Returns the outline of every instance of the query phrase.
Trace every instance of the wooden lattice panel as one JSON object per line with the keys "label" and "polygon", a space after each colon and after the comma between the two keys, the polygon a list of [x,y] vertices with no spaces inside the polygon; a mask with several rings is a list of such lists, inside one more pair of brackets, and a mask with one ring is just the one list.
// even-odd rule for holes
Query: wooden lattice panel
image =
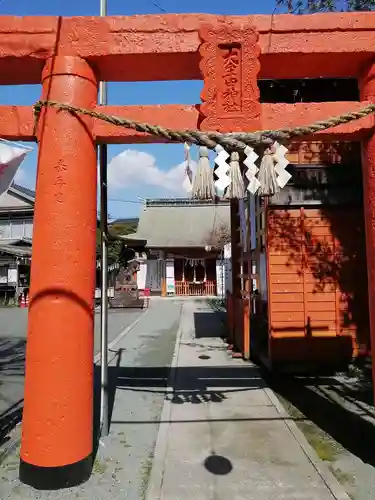
{"label": "wooden lattice panel", "polygon": [[275,337],[291,337],[353,335],[354,347],[365,342],[368,328],[367,303],[367,277],[364,240],[363,218],[359,208],[346,209],[338,208],[274,210],[269,210],[269,268],[270,314],[271,334]]}

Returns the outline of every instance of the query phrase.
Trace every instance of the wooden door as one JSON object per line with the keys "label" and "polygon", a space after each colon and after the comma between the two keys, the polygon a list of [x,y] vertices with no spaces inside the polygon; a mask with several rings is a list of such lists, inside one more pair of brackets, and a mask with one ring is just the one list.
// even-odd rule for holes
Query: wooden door
{"label": "wooden door", "polygon": [[329,337],[341,335],[352,335],[354,351],[365,349],[368,344],[368,323],[367,282],[363,216],[361,207],[330,207],[328,208],[313,208],[275,209],[269,210],[268,244],[269,272],[269,310],[270,332],[274,338],[291,337]]}
{"label": "wooden door", "polygon": [[147,260],[146,283],[146,288],[148,288],[154,292],[161,292],[162,284],[163,271],[164,261],[162,260],[157,260],[149,259]]}

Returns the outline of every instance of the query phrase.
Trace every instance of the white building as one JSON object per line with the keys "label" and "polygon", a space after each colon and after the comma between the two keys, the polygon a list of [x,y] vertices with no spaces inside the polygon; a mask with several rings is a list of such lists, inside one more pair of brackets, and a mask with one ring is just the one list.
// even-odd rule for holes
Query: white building
{"label": "white building", "polygon": [[15,297],[25,288],[29,287],[33,223],[35,196],[35,192],[16,184],[12,184],[8,191],[0,196],[0,301],[7,302]]}

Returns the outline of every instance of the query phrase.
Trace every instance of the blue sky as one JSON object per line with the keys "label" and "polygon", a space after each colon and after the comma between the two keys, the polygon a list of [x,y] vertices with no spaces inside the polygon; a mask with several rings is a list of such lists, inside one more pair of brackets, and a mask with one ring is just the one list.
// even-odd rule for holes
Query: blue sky
{"label": "blue sky", "polygon": [[[112,218],[137,216],[141,205],[138,198],[157,197],[182,196],[183,171],[176,167],[184,161],[183,145],[117,145],[109,147],[109,213]],[[259,13],[273,13],[276,0],[225,0],[138,0],[134,2],[127,0],[108,0],[108,15],[158,14],[162,12],[153,4],[156,3],[168,13],[178,13],[199,12],[219,14],[240,15]],[[200,93],[202,85],[201,81],[109,83],[108,94],[109,104],[129,105],[140,104],[194,104],[200,102]],[[99,0],[0,0],[0,15],[59,15],[68,16],[99,15]],[[31,105],[40,98],[40,85],[31,86],[0,86],[0,104]],[[37,148],[26,158],[17,181],[29,187],[35,187],[37,152]],[[276,12],[281,13],[280,7]]]}

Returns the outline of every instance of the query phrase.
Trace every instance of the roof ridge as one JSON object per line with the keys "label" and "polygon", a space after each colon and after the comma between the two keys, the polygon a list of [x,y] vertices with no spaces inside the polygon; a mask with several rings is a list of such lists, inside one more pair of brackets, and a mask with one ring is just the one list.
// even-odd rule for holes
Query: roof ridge
{"label": "roof ridge", "polygon": [[35,199],[35,195],[36,195],[35,191],[29,188],[23,186],[13,181],[10,187],[17,190],[23,194],[27,196],[31,197]]}
{"label": "roof ridge", "polygon": [[175,206],[179,207],[184,206],[228,206],[230,201],[226,199],[212,200],[201,200],[189,198],[178,198],[162,199],[154,198],[152,199],[146,199],[146,204],[145,202],[146,207],[153,206]]}

